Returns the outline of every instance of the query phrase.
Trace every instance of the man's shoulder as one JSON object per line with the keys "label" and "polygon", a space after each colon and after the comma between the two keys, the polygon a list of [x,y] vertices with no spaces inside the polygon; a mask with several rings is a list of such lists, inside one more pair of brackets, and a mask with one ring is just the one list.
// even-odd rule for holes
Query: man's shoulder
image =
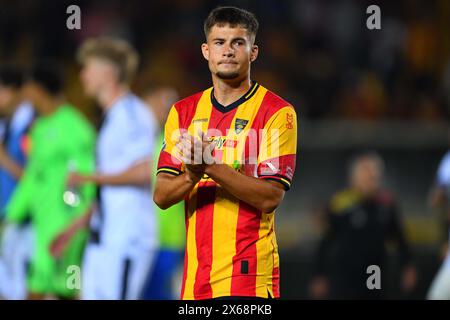
{"label": "man's shoulder", "polygon": [[176,112],[178,118],[178,122],[180,127],[188,126],[191,120],[195,114],[198,104],[202,96],[207,93],[211,89],[207,89],[189,96],[177,102],[173,105],[172,110]]}
{"label": "man's shoulder", "polygon": [[330,200],[329,205],[331,212],[336,213],[340,213],[344,212],[348,209],[353,207],[359,203],[360,199],[360,195],[351,188],[340,190],[333,195]]}
{"label": "man's shoulder", "polygon": [[67,103],[61,107],[60,119],[58,123],[60,128],[64,131],[67,137],[78,136],[80,135],[92,138],[95,137],[95,130],[93,126],[86,116],[78,108],[71,104]]}
{"label": "man's shoulder", "polygon": [[290,108],[294,111],[296,111],[295,110],[292,104],[278,95],[272,91],[266,88],[262,87],[262,88],[266,90],[266,92],[262,102],[262,105],[266,105],[269,109],[273,111],[277,111],[285,107]]}
{"label": "man's shoulder", "polygon": [[208,89],[201,91],[184,98],[178,101],[174,104],[174,106],[177,110],[178,111],[183,110],[181,109],[195,108],[198,102],[204,93],[211,89]]}
{"label": "man's shoulder", "polygon": [[259,107],[259,112],[262,116],[261,119],[266,123],[275,116],[281,116],[285,117],[284,113],[288,113],[291,118],[296,117],[296,111],[292,104],[278,95],[271,91],[261,86],[262,90],[266,91]]}

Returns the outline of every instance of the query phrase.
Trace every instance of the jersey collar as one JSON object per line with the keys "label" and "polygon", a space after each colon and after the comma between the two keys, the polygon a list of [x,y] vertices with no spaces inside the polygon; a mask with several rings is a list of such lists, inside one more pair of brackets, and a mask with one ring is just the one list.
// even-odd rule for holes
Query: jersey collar
{"label": "jersey collar", "polygon": [[256,92],[258,89],[259,85],[256,81],[252,81],[252,85],[246,93],[237,100],[227,106],[224,106],[217,101],[214,95],[214,89],[211,90],[211,102],[214,107],[219,111],[223,113],[229,112],[230,111],[236,108],[246,101],[250,99]]}

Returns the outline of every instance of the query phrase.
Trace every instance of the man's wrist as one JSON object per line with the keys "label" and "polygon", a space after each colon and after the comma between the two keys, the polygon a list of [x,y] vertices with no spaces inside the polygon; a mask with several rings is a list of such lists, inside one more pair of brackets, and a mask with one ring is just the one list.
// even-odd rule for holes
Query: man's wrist
{"label": "man's wrist", "polygon": [[186,171],[184,175],[185,179],[185,181],[193,185],[194,185],[200,181],[201,177],[191,172]]}
{"label": "man's wrist", "polygon": [[205,169],[205,173],[209,176],[213,176],[223,165],[215,163],[214,164],[208,165],[207,165]]}
{"label": "man's wrist", "polygon": [[94,173],[95,174],[84,175],[83,178],[84,182],[87,183],[92,183],[96,185],[98,185],[102,184],[102,176]]}

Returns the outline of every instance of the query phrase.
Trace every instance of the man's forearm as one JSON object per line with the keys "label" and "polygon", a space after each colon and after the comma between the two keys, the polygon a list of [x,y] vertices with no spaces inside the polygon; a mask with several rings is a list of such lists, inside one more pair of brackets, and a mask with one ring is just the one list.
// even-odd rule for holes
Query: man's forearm
{"label": "man's forearm", "polygon": [[107,175],[97,174],[89,175],[85,176],[86,182],[90,182],[100,186],[107,185],[129,185],[146,186],[150,185],[151,176],[150,164],[147,160],[134,166],[118,174],[114,175]]}
{"label": "man's forearm", "polygon": [[277,207],[283,198],[284,194],[284,190],[282,190],[281,186],[275,185],[278,182],[271,182],[241,174],[229,166],[224,164],[213,164],[215,165],[208,166],[205,172],[209,176],[216,182],[237,198],[249,204],[265,213],[270,213]]}
{"label": "man's forearm", "polygon": [[0,166],[4,168],[8,173],[18,180],[20,179],[23,173],[23,168],[12,159],[9,156],[1,146],[0,153]]}
{"label": "man's forearm", "polygon": [[195,186],[198,181],[192,180],[190,176],[186,172],[180,175],[175,177],[165,173],[158,174],[153,197],[154,202],[162,209],[166,209],[179,202],[183,200],[192,190]]}
{"label": "man's forearm", "polygon": [[91,206],[83,215],[78,218],[73,222],[72,227],[73,228],[75,232],[82,229],[87,228],[89,227],[89,223],[93,213],[93,207]]}

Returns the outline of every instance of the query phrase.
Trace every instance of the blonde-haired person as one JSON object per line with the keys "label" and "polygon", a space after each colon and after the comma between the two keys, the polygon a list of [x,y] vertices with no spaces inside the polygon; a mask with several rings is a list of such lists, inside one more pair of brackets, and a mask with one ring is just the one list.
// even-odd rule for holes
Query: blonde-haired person
{"label": "blonde-haired person", "polygon": [[88,213],[79,221],[70,227],[55,243],[55,247],[62,247],[65,239],[73,230],[90,224],[91,238],[84,255],[81,299],[139,299],[147,276],[152,268],[157,242],[157,233],[150,188],[151,161],[157,129],[156,121],[144,102],[131,92],[129,86],[138,68],[138,54],[128,43],[122,40],[107,38],[87,40],[79,49],[77,57],[82,67],[80,78],[86,94],[95,99],[102,109],[104,114],[97,142],[97,172],[92,175],[72,174],[68,183],[74,185],[92,182],[99,187],[97,204],[92,213]]}

